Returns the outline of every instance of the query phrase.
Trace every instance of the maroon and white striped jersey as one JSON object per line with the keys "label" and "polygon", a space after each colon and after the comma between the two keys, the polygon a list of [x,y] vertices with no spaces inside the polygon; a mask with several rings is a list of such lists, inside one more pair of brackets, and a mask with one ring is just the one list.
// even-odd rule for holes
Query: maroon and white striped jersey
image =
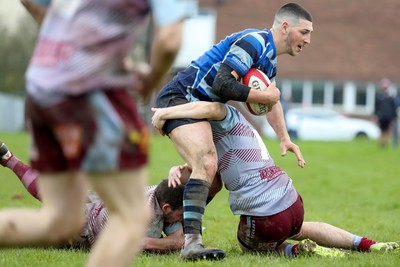
{"label": "maroon and white striped jersey", "polygon": [[[103,230],[107,223],[108,219],[108,213],[106,208],[100,198],[95,192],[89,191],[87,200],[85,213],[86,221],[84,226],[80,233],[79,237],[69,243],[72,247],[85,249],[89,250],[94,243],[99,233]],[[147,199],[147,203],[151,209],[152,219],[147,229],[146,236],[153,238],[160,238],[164,235],[169,235],[174,233],[182,228],[182,224],[179,222],[167,225],[164,224],[163,213],[155,196],[156,185],[145,187],[145,195]]]}
{"label": "maroon and white striped jersey", "polygon": [[292,181],[288,175],[281,169],[275,165],[262,139],[252,125],[245,119],[241,113],[232,106],[226,105],[227,109],[227,114],[224,120],[211,122],[213,137],[218,156],[218,171],[225,186],[229,191],[229,201],[231,210],[235,214],[257,216],[269,216],[280,212],[291,206],[297,200],[297,193],[292,185]]}

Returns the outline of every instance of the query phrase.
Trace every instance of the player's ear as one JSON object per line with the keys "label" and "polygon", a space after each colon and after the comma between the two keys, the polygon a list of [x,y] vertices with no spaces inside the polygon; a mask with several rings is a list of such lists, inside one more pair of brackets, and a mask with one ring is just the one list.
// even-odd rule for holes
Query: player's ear
{"label": "player's ear", "polygon": [[281,25],[281,30],[283,34],[287,34],[289,31],[289,26],[290,26],[288,22],[287,21],[283,21]]}
{"label": "player's ear", "polygon": [[164,214],[165,213],[169,213],[172,209],[170,204],[168,203],[163,203],[161,206],[161,208]]}

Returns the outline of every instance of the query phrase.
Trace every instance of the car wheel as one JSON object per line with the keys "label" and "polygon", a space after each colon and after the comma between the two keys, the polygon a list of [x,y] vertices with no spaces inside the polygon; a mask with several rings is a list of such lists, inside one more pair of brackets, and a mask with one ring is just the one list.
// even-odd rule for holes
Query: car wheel
{"label": "car wheel", "polygon": [[358,132],[355,137],[357,139],[368,139],[368,135],[364,132]]}

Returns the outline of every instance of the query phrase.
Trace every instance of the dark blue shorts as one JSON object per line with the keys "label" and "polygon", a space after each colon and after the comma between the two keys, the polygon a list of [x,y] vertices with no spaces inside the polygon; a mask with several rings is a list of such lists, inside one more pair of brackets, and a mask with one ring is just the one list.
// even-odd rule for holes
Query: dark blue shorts
{"label": "dark blue shorts", "polygon": [[385,132],[388,131],[392,122],[392,119],[380,118],[378,122],[379,127],[381,131]]}
{"label": "dark blue shorts", "polygon": [[[157,97],[156,102],[156,108],[164,108],[189,103],[189,102],[183,93],[178,88],[178,86],[175,81],[171,81],[166,85],[162,88]],[[172,130],[180,126],[188,124],[192,124],[197,122],[204,121],[203,119],[196,119],[184,118],[186,119],[181,119],[167,120],[163,127],[163,131],[168,135],[172,132]]]}

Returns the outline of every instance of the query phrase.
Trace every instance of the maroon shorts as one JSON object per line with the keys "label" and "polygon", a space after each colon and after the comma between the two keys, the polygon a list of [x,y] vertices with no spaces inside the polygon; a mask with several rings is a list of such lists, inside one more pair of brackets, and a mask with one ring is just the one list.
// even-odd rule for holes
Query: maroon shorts
{"label": "maroon shorts", "polygon": [[241,215],[237,233],[238,243],[246,250],[256,252],[269,252],[273,251],[288,238],[300,232],[304,217],[304,211],[302,199],[299,195],[295,203],[287,209],[275,215],[262,217]]}
{"label": "maroon shorts", "polygon": [[114,171],[139,167],[147,163],[149,137],[147,128],[139,117],[135,102],[126,90],[119,90],[97,91],[78,96],[72,96],[53,106],[44,108],[38,105],[28,96],[26,103],[26,112],[27,126],[32,138],[32,145],[30,157],[32,167],[42,172],[60,172],[70,170],[80,170],[89,172]]}

